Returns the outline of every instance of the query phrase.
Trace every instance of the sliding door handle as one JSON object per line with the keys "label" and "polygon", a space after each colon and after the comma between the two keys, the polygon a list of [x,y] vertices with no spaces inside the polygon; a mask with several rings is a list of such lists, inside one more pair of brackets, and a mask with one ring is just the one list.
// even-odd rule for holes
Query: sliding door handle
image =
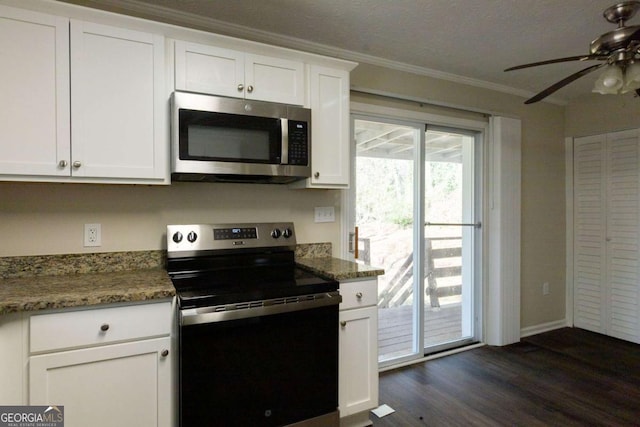
{"label": "sliding door handle", "polygon": [[354,232],[350,232],[349,235],[349,252],[354,254],[354,259],[358,259],[358,238],[359,240],[358,233],[358,226],[354,227]]}
{"label": "sliding door handle", "polygon": [[427,222],[426,221],[425,226],[472,226],[476,228],[481,228],[481,222],[471,223],[439,223]]}

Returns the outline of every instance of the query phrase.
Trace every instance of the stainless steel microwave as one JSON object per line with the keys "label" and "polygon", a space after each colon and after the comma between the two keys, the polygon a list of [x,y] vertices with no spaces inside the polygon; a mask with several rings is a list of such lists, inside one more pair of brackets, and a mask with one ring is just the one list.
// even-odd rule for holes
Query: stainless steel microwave
{"label": "stainless steel microwave", "polygon": [[286,183],[310,177],[311,129],[311,111],[305,108],[288,105],[176,91],[172,95],[171,103],[172,125],[172,181],[215,181],[238,182]]}

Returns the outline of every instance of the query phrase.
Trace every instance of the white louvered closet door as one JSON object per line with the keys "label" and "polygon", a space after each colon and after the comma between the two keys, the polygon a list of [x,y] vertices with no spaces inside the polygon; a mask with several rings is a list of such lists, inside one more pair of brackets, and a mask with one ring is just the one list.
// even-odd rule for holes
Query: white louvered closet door
{"label": "white louvered closet door", "polygon": [[607,135],[607,228],[606,245],[607,249],[608,303],[608,334],[618,338],[638,342],[640,337],[639,302],[640,273],[639,269],[640,219],[639,215],[640,183],[638,131],[634,130]]}
{"label": "white louvered closet door", "polygon": [[581,138],[576,138],[574,142],[574,326],[600,333],[605,333],[606,318],[604,308],[606,304],[604,285],[606,278],[605,260],[606,256],[605,243],[606,230],[605,201],[605,158],[606,138],[605,134]]}
{"label": "white louvered closet door", "polygon": [[640,342],[640,261],[640,139],[638,130],[633,130],[575,139],[574,151],[574,324],[578,327],[635,342]]}

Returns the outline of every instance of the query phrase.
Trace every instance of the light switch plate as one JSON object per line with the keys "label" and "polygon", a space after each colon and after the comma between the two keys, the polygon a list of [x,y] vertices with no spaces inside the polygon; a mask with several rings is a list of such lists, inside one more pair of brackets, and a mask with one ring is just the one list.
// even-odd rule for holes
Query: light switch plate
{"label": "light switch plate", "polygon": [[335,208],[332,206],[328,207],[315,207],[314,210],[315,215],[313,220],[317,223],[331,222],[335,222]]}

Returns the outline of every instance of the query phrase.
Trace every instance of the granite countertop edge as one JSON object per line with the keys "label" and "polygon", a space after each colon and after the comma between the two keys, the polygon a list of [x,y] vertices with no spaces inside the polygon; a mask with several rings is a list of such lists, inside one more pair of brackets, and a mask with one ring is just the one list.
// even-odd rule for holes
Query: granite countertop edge
{"label": "granite countertop edge", "polygon": [[[84,255],[79,254],[52,256],[16,257],[0,258],[0,315],[14,313],[118,303],[139,302],[171,298],[175,296],[175,289],[166,270],[166,251],[141,251]],[[296,253],[296,262],[302,268],[326,278],[340,281],[372,277],[384,274],[384,270],[337,258],[331,256],[331,245],[326,243],[300,245]]]}
{"label": "granite countertop edge", "polygon": [[21,312],[33,312],[43,310],[90,306],[104,304],[135,302],[141,302],[172,298],[176,293],[169,276],[164,268],[152,268],[126,271],[86,273],[55,275],[45,275],[0,279],[0,315]]}
{"label": "granite countertop edge", "polygon": [[327,256],[327,257],[304,258],[296,260],[297,264],[304,269],[329,279],[340,281],[376,277],[384,274],[384,269],[364,265],[355,262]]}

